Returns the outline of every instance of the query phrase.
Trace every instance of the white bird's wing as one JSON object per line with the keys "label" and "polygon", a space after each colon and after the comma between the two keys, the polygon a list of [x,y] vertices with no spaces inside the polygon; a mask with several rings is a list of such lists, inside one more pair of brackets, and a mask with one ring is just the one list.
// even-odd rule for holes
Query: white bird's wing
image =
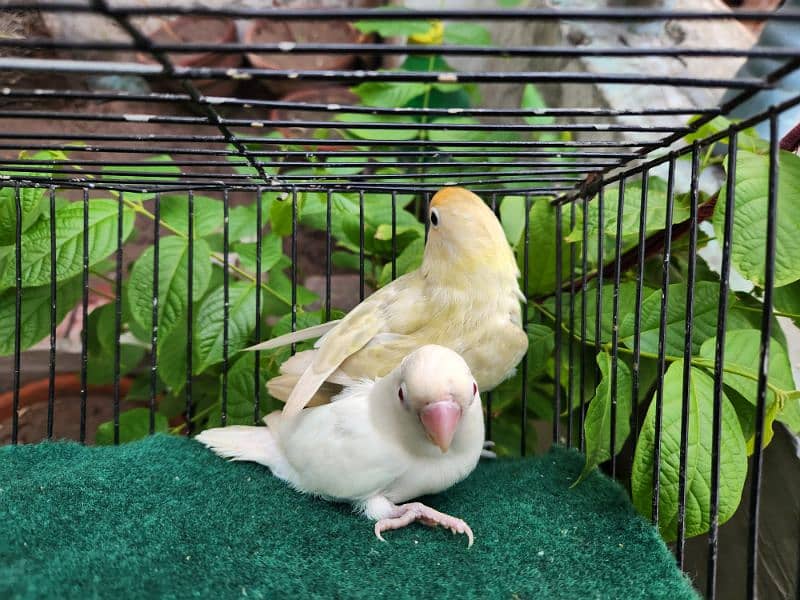
{"label": "white bird's wing", "polygon": [[329,404],[304,411],[296,419],[281,418],[277,426],[279,443],[288,462],[299,477],[295,485],[302,491],[338,500],[359,501],[379,493],[390,485],[408,469],[409,457],[391,440],[380,434],[370,419],[368,407],[368,392],[374,382],[366,381],[351,387],[346,397]]}

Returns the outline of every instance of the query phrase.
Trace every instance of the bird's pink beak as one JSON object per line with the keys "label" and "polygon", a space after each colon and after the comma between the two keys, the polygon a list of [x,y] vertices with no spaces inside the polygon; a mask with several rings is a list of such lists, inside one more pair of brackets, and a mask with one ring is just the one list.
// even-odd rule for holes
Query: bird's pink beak
{"label": "bird's pink beak", "polygon": [[451,400],[443,400],[427,405],[420,414],[420,419],[431,441],[444,452],[448,451],[462,414],[462,409],[457,403]]}

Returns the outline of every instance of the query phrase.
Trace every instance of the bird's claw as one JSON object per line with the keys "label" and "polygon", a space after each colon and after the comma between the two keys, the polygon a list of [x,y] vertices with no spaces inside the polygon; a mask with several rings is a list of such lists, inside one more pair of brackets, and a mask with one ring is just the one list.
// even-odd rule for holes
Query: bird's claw
{"label": "bird's claw", "polygon": [[468,538],[468,548],[474,544],[474,536],[470,527],[461,519],[442,513],[423,504],[415,502],[398,506],[390,517],[381,519],[375,523],[374,532],[378,540],[385,541],[381,534],[385,531],[402,528],[417,520],[428,526],[435,527],[440,525],[448,529],[454,534],[465,534]]}

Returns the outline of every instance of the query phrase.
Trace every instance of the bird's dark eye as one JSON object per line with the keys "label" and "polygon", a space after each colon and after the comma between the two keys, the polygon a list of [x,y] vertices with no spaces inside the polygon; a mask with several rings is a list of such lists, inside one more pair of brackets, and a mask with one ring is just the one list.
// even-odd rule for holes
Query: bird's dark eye
{"label": "bird's dark eye", "polygon": [[404,393],[402,387],[398,388],[398,397],[402,404],[403,401],[404,403]]}
{"label": "bird's dark eye", "polygon": [[439,223],[439,218],[438,211],[435,209],[431,209],[430,216],[430,222],[431,224],[434,228],[438,227]]}
{"label": "bird's dark eye", "polygon": [[478,387],[476,382],[473,382],[473,396],[478,394]]}

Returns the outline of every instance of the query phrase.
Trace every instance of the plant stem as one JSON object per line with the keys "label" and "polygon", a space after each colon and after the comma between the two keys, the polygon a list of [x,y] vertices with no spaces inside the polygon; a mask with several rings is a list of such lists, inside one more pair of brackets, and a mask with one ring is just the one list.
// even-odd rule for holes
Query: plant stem
{"label": "plant stem", "polygon": [[[213,402],[212,404],[197,413],[191,418],[191,422],[195,422],[199,419],[209,414],[212,410],[219,405]],[[185,421],[184,423],[172,428],[169,430],[170,434],[177,434],[188,425]]]}

